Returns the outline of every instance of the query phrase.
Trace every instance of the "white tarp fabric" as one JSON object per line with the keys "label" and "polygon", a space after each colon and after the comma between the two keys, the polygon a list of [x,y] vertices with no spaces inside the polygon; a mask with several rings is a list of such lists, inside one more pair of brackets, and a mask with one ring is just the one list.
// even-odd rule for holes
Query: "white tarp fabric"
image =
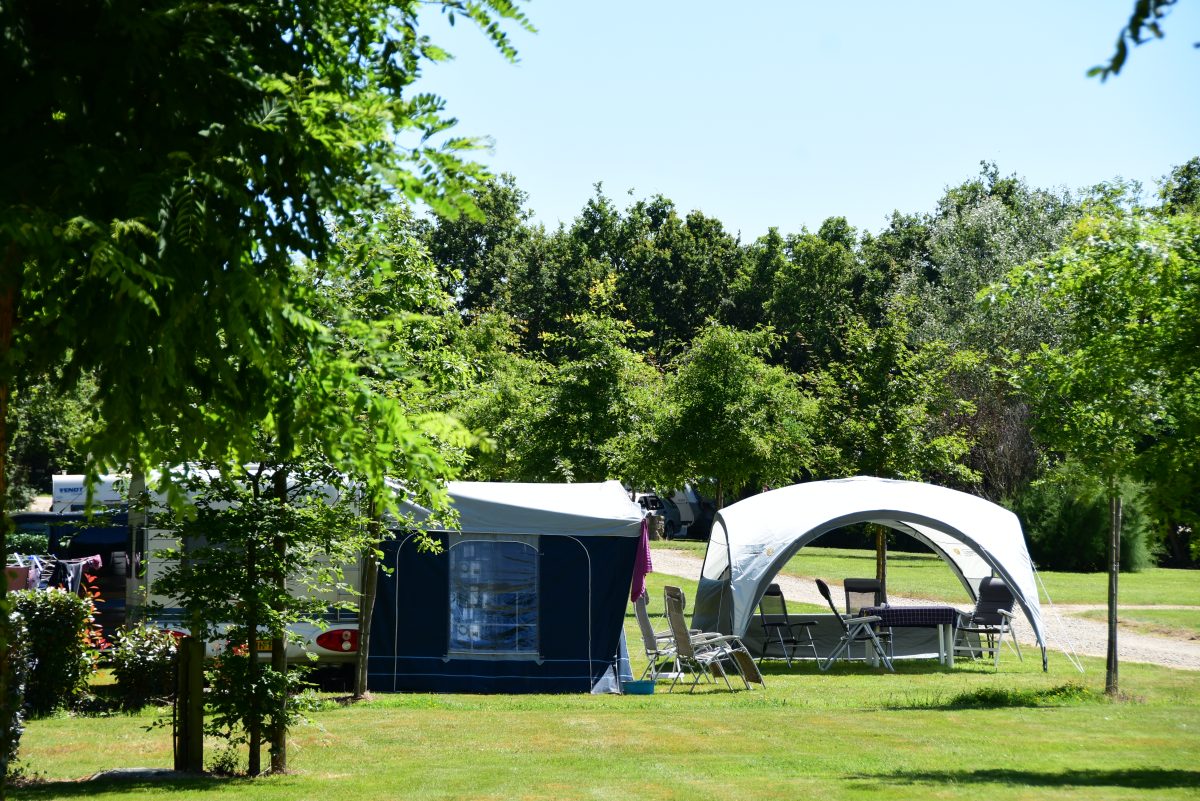
{"label": "white tarp fabric", "polygon": [[[482,482],[450,482],[447,487],[453,507],[457,511],[460,531],[471,533],[638,537],[644,513],[618,481],[593,483],[557,484]],[[430,515],[427,510],[408,503],[405,508],[419,521]]]}
{"label": "white tarp fabric", "polygon": [[[697,595],[696,614],[704,619],[693,624],[703,626],[727,620],[734,634],[744,635],[766,586],[794,553],[823,534],[845,525],[872,522],[903,531],[930,545],[958,575],[973,601],[980,579],[996,574],[1007,582],[1035,632],[1045,660],[1045,639],[1035,575],[1020,523],[1013,513],[976,496],[929,484],[865,477],[798,484],[757,495],[725,508],[716,517]],[[713,603],[733,605],[730,609],[712,609]]]}

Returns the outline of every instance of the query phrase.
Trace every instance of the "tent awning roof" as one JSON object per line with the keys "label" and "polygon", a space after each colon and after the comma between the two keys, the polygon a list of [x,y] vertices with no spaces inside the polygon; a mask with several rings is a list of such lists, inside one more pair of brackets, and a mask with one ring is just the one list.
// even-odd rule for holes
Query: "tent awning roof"
{"label": "tent awning roof", "polygon": [[[447,489],[459,518],[459,529],[465,533],[562,535],[569,536],[639,536],[643,510],[632,500],[618,481],[594,483],[557,483],[450,482]],[[425,520],[430,512],[409,503],[405,508],[418,520]]]}

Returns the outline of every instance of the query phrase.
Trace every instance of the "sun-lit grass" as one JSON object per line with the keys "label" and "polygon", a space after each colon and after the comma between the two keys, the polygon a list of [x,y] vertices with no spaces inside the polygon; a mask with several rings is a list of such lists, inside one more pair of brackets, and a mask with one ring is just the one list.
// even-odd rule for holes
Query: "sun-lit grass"
{"label": "sun-lit grass", "polygon": [[[889,594],[901,597],[913,597],[957,603],[966,603],[966,592],[937,555],[890,551],[888,565]],[[1120,602],[1124,605],[1200,605],[1200,573],[1193,570],[1153,568],[1142,572],[1122,574],[1120,578]],[[870,550],[838,549],[809,546],[799,551],[781,571],[788,576],[820,577],[837,583],[847,577],[866,577],[875,575],[875,553]],[[1052,601],[1061,604],[1105,604],[1107,596],[1107,575],[1103,573],[1072,573],[1045,571],[1040,574]],[[674,548],[703,557],[707,544],[690,541],[672,541],[654,544],[654,548]]]}
{"label": "sun-lit grass", "polygon": [[13,793],[17,799],[253,799],[257,801],[415,799],[696,799],[737,795],[758,800],[808,798],[837,799],[1169,799],[1200,798],[1200,674],[1132,664],[1122,668],[1123,688],[1136,700],[1113,704],[1103,696],[1103,664],[1089,659],[1083,676],[1058,659],[1045,674],[1035,661],[1003,660],[997,673],[988,664],[963,661],[950,672],[931,662],[902,663],[896,675],[856,665],[821,674],[809,663],[789,671],[780,664],[765,665],[767,688],[732,693],[707,685],[694,694],[658,692],[650,696],[554,696],[378,695],[372,702],[351,707],[330,704],[293,733],[289,775],[256,780],[192,779],[169,782],[97,783],[76,781],[98,771],[123,766],[170,766],[170,738],[167,729],[145,730],[153,714],[84,719],[66,717],[30,723],[21,749],[30,769],[43,775],[44,782]]}
{"label": "sun-lit grass", "polygon": [[[1119,624],[1122,629],[1183,639],[1200,639],[1200,610],[1172,609],[1123,609],[1119,616]],[[1089,610],[1079,614],[1088,619],[1107,621],[1107,614],[1106,610]]]}
{"label": "sun-lit grass", "polygon": [[[1040,660],[1003,657],[998,671],[987,661],[959,660],[951,671],[930,660],[899,662],[896,674],[842,662],[824,675],[811,663],[764,662],[765,688],[730,693],[721,685],[703,684],[696,693],[668,693],[662,683],[651,696],[388,694],[349,708],[326,697],[307,725],[293,731],[289,775],[248,779],[191,778],[171,781],[83,782],[77,780],[114,767],[171,765],[170,730],[150,728],[155,712],[97,718],[62,717],[30,722],[21,748],[26,768],[43,780],[12,793],[15,799],[247,799],[252,801],[418,799],[578,799],[631,798],[675,801],[736,795],[762,801],[774,799],[1057,799],[1110,801],[1200,798],[1200,673],[1129,663],[1121,667],[1122,702],[1103,696],[1103,661],[1085,657],[1083,674],[1052,652],[1049,672],[1041,671]],[[652,614],[661,615],[662,586],[678,584],[694,603],[695,581],[654,572],[648,578]],[[634,673],[640,673],[645,662],[631,609],[625,620]],[[826,569],[855,563],[816,550]]]}

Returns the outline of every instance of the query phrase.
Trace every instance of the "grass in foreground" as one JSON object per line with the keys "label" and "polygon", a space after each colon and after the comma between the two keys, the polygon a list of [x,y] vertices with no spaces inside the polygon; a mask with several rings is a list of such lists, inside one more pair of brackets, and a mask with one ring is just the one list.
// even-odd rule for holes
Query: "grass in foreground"
{"label": "grass in foreground", "polygon": [[77,782],[78,778],[113,767],[170,765],[169,731],[145,731],[154,715],[32,721],[21,749],[32,770],[43,773],[46,781],[13,793],[19,799],[249,799],[273,801],[300,799],[581,799],[623,797],[657,800],[723,797],[857,799],[1167,799],[1200,798],[1200,676],[1133,664],[1123,669],[1124,686],[1139,700],[1115,705],[1102,696],[1103,669],[1095,660],[1083,677],[1054,662],[1049,675],[1029,663],[1002,661],[1000,671],[965,662],[949,673],[929,663],[904,663],[895,676],[855,666],[820,674],[810,664],[790,670],[770,662],[765,669],[768,688],[731,693],[706,687],[697,692],[616,697],[552,696],[382,695],[365,704],[344,708],[331,703],[293,734],[290,775],[254,780],[201,778],[170,782]]}
{"label": "grass in foreground", "polygon": [[[651,801],[736,796],[756,799],[1047,799],[1200,799],[1200,674],[1136,664],[1122,666],[1122,689],[1132,700],[1113,704],[1103,694],[1103,663],[1087,658],[1082,676],[1054,653],[1047,674],[1034,658],[1019,663],[1006,653],[997,672],[986,662],[961,661],[949,672],[931,661],[901,662],[896,675],[843,662],[824,675],[808,662],[789,670],[780,662],[763,663],[767,688],[732,693],[704,684],[695,694],[658,692],[651,696],[482,696],[411,694],[380,695],[368,703],[344,708],[327,697],[310,724],[295,730],[290,755],[292,774],[255,780],[200,778],[169,782],[79,782],[79,778],[117,767],[171,765],[169,730],[146,730],[154,714],[32,721],[21,748],[29,770],[42,774],[45,782],[15,791],[18,799],[245,799],[276,801],[299,799],[579,799],[630,797]],[[652,573],[649,588],[658,612],[664,583],[678,583],[694,599],[695,583]],[[644,665],[632,615],[625,620],[636,674]]]}

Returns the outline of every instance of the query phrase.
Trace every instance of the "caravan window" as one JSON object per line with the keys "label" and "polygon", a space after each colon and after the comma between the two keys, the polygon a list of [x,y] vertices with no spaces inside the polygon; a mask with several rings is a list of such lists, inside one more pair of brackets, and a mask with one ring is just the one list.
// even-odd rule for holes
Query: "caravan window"
{"label": "caravan window", "polygon": [[449,654],[462,658],[538,658],[538,563],[537,536],[507,537],[503,540],[474,539],[469,535],[456,535],[451,538],[449,553],[450,588]]}

